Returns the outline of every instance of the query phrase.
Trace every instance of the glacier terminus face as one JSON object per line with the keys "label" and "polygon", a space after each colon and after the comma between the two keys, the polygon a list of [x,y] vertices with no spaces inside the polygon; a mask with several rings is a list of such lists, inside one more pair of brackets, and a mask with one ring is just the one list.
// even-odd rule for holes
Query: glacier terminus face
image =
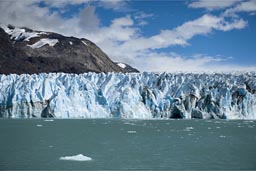
{"label": "glacier terminus face", "polygon": [[212,119],[216,118],[225,119],[256,119],[256,72],[238,73],[229,73],[225,74],[215,73],[208,74],[204,73],[160,73],[162,74],[143,72],[145,73],[104,73],[66,74],[62,73],[36,74],[30,75],[26,74],[20,75],[13,74],[7,75],[0,75],[0,116],[7,118],[39,118],[44,117],[67,118],[116,118],[139,119],[166,118],[183,118],[188,119],[193,118]]}

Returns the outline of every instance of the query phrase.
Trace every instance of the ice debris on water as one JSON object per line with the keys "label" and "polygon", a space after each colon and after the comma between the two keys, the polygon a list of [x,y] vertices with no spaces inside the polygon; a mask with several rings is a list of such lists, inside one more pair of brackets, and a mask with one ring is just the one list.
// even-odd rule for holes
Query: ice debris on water
{"label": "ice debris on water", "polygon": [[190,131],[194,129],[193,127],[187,127],[183,130],[186,131]]}
{"label": "ice debris on water", "polygon": [[42,117],[65,118],[115,118],[138,119],[167,118],[185,119],[195,118],[212,119],[216,118],[225,119],[256,119],[256,72],[242,73],[228,73],[224,74],[214,73],[145,73],[104,73],[64,74],[65,73],[34,74],[30,75],[26,74],[18,75],[14,74],[6,75],[0,75],[0,117],[23,118],[38,118]]}
{"label": "ice debris on water", "polygon": [[64,160],[75,161],[90,161],[93,159],[90,157],[85,156],[82,154],[77,154],[79,155],[69,156],[60,157],[60,160]]}
{"label": "ice debris on water", "polygon": [[46,119],[43,121],[48,122],[53,122],[55,120],[51,119]]}
{"label": "ice debris on water", "polygon": [[129,130],[131,131],[127,131],[127,133],[133,134],[137,132],[135,131]]}

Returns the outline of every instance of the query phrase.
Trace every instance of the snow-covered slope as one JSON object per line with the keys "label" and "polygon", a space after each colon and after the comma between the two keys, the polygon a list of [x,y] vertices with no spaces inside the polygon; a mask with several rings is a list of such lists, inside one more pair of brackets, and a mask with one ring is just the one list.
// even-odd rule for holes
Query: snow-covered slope
{"label": "snow-covered slope", "polygon": [[112,73],[104,74],[88,73],[79,75],[59,73],[55,74],[23,75],[0,75],[0,116],[5,117],[19,118],[44,117],[69,118],[113,118],[111,117],[148,119],[153,118],[217,118],[240,119],[256,119],[256,73],[233,74],[193,74],[177,73],[173,74],[135,73],[130,74]]}
{"label": "snow-covered slope", "polygon": [[25,28],[21,28],[12,26],[9,25],[9,26],[0,23],[0,27],[3,28],[6,33],[10,35],[10,39],[17,41],[21,40],[22,41],[30,41],[31,38],[40,37],[40,35],[47,35],[47,33],[45,32],[35,31],[29,30],[31,31],[26,31],[26,29]]}

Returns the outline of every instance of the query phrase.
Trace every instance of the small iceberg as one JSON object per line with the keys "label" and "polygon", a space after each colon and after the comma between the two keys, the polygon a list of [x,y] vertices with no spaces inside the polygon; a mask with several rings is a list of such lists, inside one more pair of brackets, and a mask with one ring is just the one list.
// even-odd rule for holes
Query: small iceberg
{"label": "small iceberg", "polygon": [[134,134],[137,132],[135,131],[130,130],[132,131],[127,131],[127,133]]}
{"label": "small iceberg", "polygon": [[183,130],[186,131],[190,131],[194,129],[193,127],[187,127]]}
{"label": "small iceberg", "polygon": [[42,127],[42,125],[40,124],[35,125],[38,127]]}
{"label": "small iceberg", "polygon": [[47,119],[43,121],[50,122],[55,121],[52,119]]}
{"label": "small iceberg", "polygon": [[82,154],[77,154],[79,155],[69,156],[60,157],[60,160],[64,160],[75,161],[88,161],[92,160],[92,158],[85,156]]}

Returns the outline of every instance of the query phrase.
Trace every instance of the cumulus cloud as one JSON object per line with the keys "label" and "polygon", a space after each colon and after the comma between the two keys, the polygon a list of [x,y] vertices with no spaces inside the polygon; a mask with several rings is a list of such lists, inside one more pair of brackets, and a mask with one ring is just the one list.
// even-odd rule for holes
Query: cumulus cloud
{"label": "cumulus cloud", "polygon": [[[93,41],[98,45],[115,61],[124,62],[136,67],[142,71],[172,71],[179,70],[192,71],[208,69],[216,70],[217,65],[217,69],[232,68],[228,65],[224,65],[225,61],[221,58],[216,56],[212,57],[207,55],[192,55],[192,57],[186,57],[173,53],[159,53],[157,50],[172,46],[189,46],[189,40],[196,36],[209,34],[215,31],[227,31],[235,29],[241,29],[247,26],[247,22],[240,18],[227,18],[224,16],[218,16],[206,14],[196,19],[186,22],[179,26],[162,30],[157,34],[150,37],[146,37],[142,35],[138,22],[143,21],[155,15],[141,12],[113,19],[109,25],[105,26],[101,26],[99,17],[97,16],[95,6],[86,4],[84,9],[81,10],[79,15],[68,18],[61,17],[61,14],[55,11],[51,11],[50,7],[60,8],[65,11],[63,7],[69,4],[83,4],[87,1],[80,0],[66,1],[61,1],[63,4],[59,3],[60,1],[44,1],[48,6],[42,7],[38,6],[38,1],[30,0],[32,1],[0,1],[0,22],[7,24],[11,24],[19,26],[26,26],[38,30],[53,31],[70,36],[83,37]],[[124,1],[100,1],[101,5],[105,5],[104,8],[117,9],[118,4]],[[240,66],[232,66],[238,70]]]}
{"label": "cumulus cloud", "polygon": [[151,37],[145,38],[147,37],[139,37],[136,39],[131,40],[123,43],[120,47],[122,50],[129,49],[129,51],[140,51],[150,49],[158,49],[165,48],[170,46],[179,45],[184,45],[182,46],[188,45],[188,42],[186,42],[195,36],[200,35],[206,35],[210,33],[215,29],[215,30],[226,31],[234,29],[240,29],[245,27],[246,23],[243,19],[235,20],[229,22],[224,19],[226,18],[213,16],[213,15],[206,14],[201,17],[197,19],[190,21],[186,22],[180,26],[176,28],[168,30],[163,30],[158,34]]}
{"label": "cumulus cloud", "polygon": [[254,66],[244,66],[233,64],[232,63],[232,58],[228,57],[221,57],[217,55],[215,56],[210,56],[206,54],[197,54],[190,56],[189,57],[174,53],[163,53],[151,52],[147,52],[145,53],[137,54],[136,63],[135,62],[133,66],[137,66],[136,67],[141,69],[141,71],[164,72],[174,72],[178,71],[182,72],[187,72],[214,71],[218,72],[239,71],[255,71],[256,67]]}
{"label": "cumulus cloud", "polygon": [[77,5],[84,4],[90,2],[90,0],[46,0],[44,1],[43,1],[47,6],[52,7],[58,8],[62,8],[68,5]]}
{"label": "cumulus cloud", "polygon": [[98,29],[99,25],[99,20],[96,14],[95,13],[95,7],[91,6],[88,6],[80,12],[80,17],[79,24],[80,28],[84,29],[86,31],[95,31],[93,30]]}
{"label": "cumulus cloud", "polygon": [[[138,68],[142,71],[165,71],[184,70],[191,71],[207,69],[218,70],[220,67],[216,68],[212,65],[219,66],[219,62],[224,62],[218,57],[210,57],[206,55],[200,56],[190,58],[179,55],[157,53],[156,49],[160,49],[176,45],[180,45],[185,46],[189,44],[188,41],[195,36],[200,35],[206,35],[213,32],[214,30],[221,31],[228,31],[234,29],[241,29],[246,27],[247,22],[241,19],[236,19],[228,21],[223,17],[219,17],[207,14],[199,18],[191,21],[186,22],[180,26],[173,29],[167,30],[162,30],[160,33],[150,37],[146,37],[139,35],[133,35],[137,33],[134,28],[128,27],[133,30],[130,35],[131,38],[121,42],[116,43],[112,41],[105,40],[98,43],[102,49],[103,49],[110,55],[112,59],[119,61],[126,62]],[[222,65],[222,70],[227,66]],[[208,67],[211,65],[213,67]]]}
{"label": "cumulus cloud", "polygon": [[242,0],[198,0],[193,2],[188,5],[191,8],[204,8],[210,10],[221,9],[229,7],[237,3],[238,2]]}
{"label": "cumulus cloud", "polygon": [[79,36],[85,37],[91,40],[100,45],[103,45],[103,47],[107,47],[110,46],[108,45],[113,43],[118,44],[122,42],[128,41],[136,37],[137,33],[137,28],[134,28],[133,25],[134,23],[130,16],[128,14],[128,16],[117,18],[113,20],[112,21],[110,25],[106,27],[102,27],[97,29],[90,33],[82,32],[81,33]]}
{"label": "cumulus cloud", "polygon": [[25,26],[31,28],[40,30],[55,31],[63,34],[67,34],[73,30],[76,32],[76,28],[73,26],[77,26],[79,21],[79,18],[72,18],[65,20],[61,17],[58,13],[50,11],[51,10],[47,7],[41,7],[38,5],[38,1],[34,0],[30,0],[32,1],[0,1],[0,22],[6,24],[12,24],[18,26]]}
{"label": "cumulus cloud", "polygon": [[229,15],[234,15],[235,13],[242,12],[256,12],[256,1],[254,0],[249,0],[251,1],[246,1],[238,4],[234,7],[226,10],[224,13],[226,16]]}
{"label": "cumulus cloud", "polygon": [[137,58],[139,66],[137,66],[143,70],[143,71],[164,72],[198,72],[202,72],[200,71],[207,72],[205,71],[214,72],[212,71],[220,72],[241,71],[255,71],[256,67],[254,66],[243,66],[230,63],[231,61],[230,57],[224,58],[220,58],[217,56],[211,56],[200,54],[194,55],[191,57],[187,57],[177,54],[167,53],[169,54],[161,53],[149,53],[147,56],[147,60],[144,59],[146,58]]}
{"label": "cumulus cloud", "polygon": [[136,13],[134,17],[135,19],[136,21],[137,19],[137,24],[140,26],[144,26],[148,24],[149,23],[145,20],[147,19],[155,17],[153,16],[155,15],[151,13],[147,13],[140,11]]}
{"label": "cumulus cloud", "polygon": [[112,0],[114,1],[107,0],[103,0],[98,2],[99,6],[103,7],[103,8],[115,10],[119,11],[128,12],[126,11],[131,11],[127,2],[123,0]]}

